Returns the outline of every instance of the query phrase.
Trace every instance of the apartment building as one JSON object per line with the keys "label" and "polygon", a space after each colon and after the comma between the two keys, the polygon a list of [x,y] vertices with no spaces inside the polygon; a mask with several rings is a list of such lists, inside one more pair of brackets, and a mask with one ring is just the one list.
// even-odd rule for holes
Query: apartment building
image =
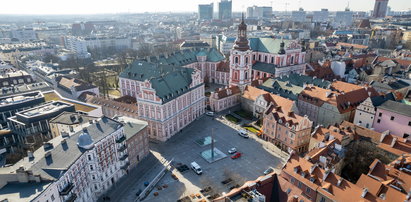
{"label": "apartment building", "polygon": [[312,123],[307,116],[301,116],[296,114],[292,109],[293,101],[286,99],[277,96],[265,112],[263,117],[263,139],[273,143],[283,150],[290,152],[294,151],[298,153],[302,153],[308,150],[311,131]]}
{"label": "apartment building", "polygon": [[[32,201],[36,202],[51,201],[95,201],[104,193],[109,189],[126,173],[129,163],[127,150],[120,150],[125,144],[125,135],[123,124],[107,117],[103,117],[94,121],[76,133],[70,133],[67,137],[59,136],[46,143],[43,147],[36,150],[14,165],[10,167],[0,168],[0,200]],[[21,191],[28,194],[21,195]],[[15,189],[16,185],[20,188]]]}

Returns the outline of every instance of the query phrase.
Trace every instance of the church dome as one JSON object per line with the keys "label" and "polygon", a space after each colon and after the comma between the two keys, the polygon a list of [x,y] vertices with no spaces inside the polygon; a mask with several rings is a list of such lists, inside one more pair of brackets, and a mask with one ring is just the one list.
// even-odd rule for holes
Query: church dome
{"label": "church dome", "polygon": [[94,146],[94,142],[90,135],[87,132],[87,130],[83,130],[83,132],[78,138],[77,145],[81,148],[88,150],[93,148]]}

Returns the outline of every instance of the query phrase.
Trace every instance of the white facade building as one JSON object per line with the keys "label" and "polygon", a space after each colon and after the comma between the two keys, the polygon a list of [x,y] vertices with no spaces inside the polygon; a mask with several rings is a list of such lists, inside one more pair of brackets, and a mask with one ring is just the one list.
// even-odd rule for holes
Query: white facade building
{"label": "white facade building", "polygon": [[331,64],[331,68],[335,75],[340,76],[342,78],[344,78],[346,67],[346,66],[345,62],[341,61],[332,61]]}
{"label": "white facade building", "polygon": [[77,55],[77,57],[82,58],[90,58],[91,56],[91,55],[87,50],[87,42],[83,39],[78,37],[68,36],[66,37],[64,37],[65,47],[67,49],[71,51]]}

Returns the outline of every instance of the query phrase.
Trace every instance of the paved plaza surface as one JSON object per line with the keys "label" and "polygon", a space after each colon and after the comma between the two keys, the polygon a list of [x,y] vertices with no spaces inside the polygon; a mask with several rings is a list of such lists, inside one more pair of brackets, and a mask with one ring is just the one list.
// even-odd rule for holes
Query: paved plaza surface
{"label": "paved plaza surface", "polygon": [[[191,162],[196,161],[201,167],[204,173],[200,176],[189,170],[181,173],[175,169],[170,173],[169,171],[165,176],[158,184],[158,186],[166,185],[167,188],[159,190],[155,188],[144,201],[176,201],[181,198],[195,194],[200,193],[199,190],[209,186],[214,187],[215,193],[228,192],[230,187],[237,185],[241,185],[246,181],[253,180],[262,175],[267,168],[272,167],[278,172],[288,156],[273,145],[258,138],[254,135],[250,134],[250,138],[246,139],[238,135],[237,131],[240,127],[221,118],[212,119],[212,117],[204,116],[188,126],[165,143],[150,144],[151,154],[158,159],[157,164],[165,159],[168,160],[174,159],[173,164],[181,163],[190,166]],[[211,164],[201,157],[200,153],[211,148],[211,145],[203,146],[198,145],[195,140],[212,135],[216,139],[215,146],[228,156]],[[120,201],[133,201],[136,190],[144,188],[143,184],[146,180],[148,176],[153,177],[158,173],[159,167],[150,171],[146,171],[144,180],[134,178],[134,181],[127,187],[123,187],[121,191],[123,193],[117,199]],[[228,151],[231,147],[236,147],[238,151],[244,155],[238,159],[232,160]],[[220,182],[228,178],[234,179],[229,185],[224,185]],[[172,179],[171,174],[177,176],[178,180]],[[158,192],[158,196],[153,196],[154,192]]]}

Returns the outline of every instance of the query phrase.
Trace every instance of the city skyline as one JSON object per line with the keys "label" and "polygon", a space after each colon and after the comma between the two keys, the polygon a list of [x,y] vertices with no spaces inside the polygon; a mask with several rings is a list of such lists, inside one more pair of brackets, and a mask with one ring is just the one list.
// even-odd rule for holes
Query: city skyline
{"label": "city skyline", "polygon": [[[60,4],[56,4],[56,1],[48,0],[28,1],[18,0],[3,2],[3,5],[0,9],[0,14],[22,14],[26,15],[33,14],[37,15],[58,14],[92,14],[115,13],[119,13],[166,12],[197,12],[199,4],[204,4],[215,3],[219,1],[199,0],[179,0],[178,6],[174,1],[156,0],[133,6],[137,1],[125,0],[118,0],[114,3],[104,3],[94,0],[87,1],[73,0],[69,4],[65,4],[63,8]],[[245,0],[233,0],[233,11],[236,12],[246,11],[247,7],[255,5],[262,6],[272,6],[274,11],[296,10],[301,7],[308,11],[321,10],[319,9],[326,8],[332,11],[344,10],[347,6],[349,2],[350,9],[356,11],[371,11],[374,7],[375,0],[354,1],[338,1],[338,2],[326,0],[302,0],[298,1],[284,0],[255,0],[251,1]],[[390,0],[388,5],[393,10],[402,11],[411,9],[411,1],[407,0]],[[215,7],[214,12],[218,11]]]}

